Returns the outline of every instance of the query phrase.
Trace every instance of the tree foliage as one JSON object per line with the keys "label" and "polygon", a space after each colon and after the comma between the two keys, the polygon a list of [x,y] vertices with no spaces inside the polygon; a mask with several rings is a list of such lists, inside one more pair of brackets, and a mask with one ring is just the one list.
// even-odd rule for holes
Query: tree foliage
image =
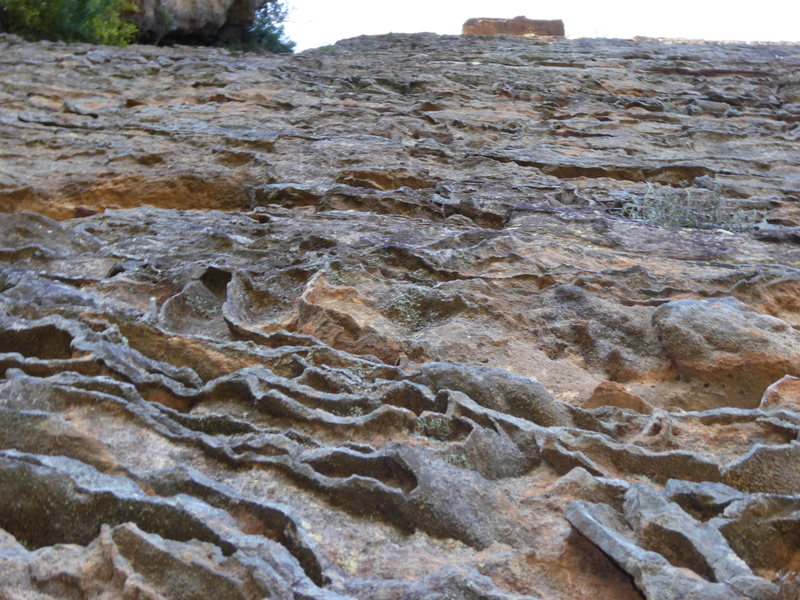
{"label": "tree foliage", "polygon": [[134,6],[125,0],[0,0],[0,31],[10,32],[32,40],[42,39],[115,45],[126,45],[134,40],[138,31],[136,27],[123,19],[123,13],[135,10]]}
{"label": "tree foliage", "polygon": [[288,6],[280,0],[270,0],[256,12],[254,22],[245,37],[246,45],[257,47],[275,53],[291,53],[296,44],[286,36],[283,25],[288,15]]}
{"label": "tree foliage", "polygon": [[[69,42],[85,42],[98,44],[127,45],[141,35],[136,26],[125,20],[125,15],[137,9],[129,0],[0,0],[0,32],[14,33],[31,40],[45,39]],[[269,0],[256,12],[253,24],[243,35],[238,34],[235,44],[240,49],[261,49],[276,53],[287,53],[293,51],[295,43],[286,37],[283,26],[288,14],[288,8],[283,0]],[[159,43],[169,31],[171,23],[166,20],[170,15],[158,13],[159,24],[163,29],[153,41]]]}

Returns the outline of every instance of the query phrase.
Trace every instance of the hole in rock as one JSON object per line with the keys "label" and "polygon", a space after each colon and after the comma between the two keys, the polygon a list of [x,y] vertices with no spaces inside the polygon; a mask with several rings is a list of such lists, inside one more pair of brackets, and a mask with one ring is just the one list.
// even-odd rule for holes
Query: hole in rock
{"label": "hole in rock", "polygon": [[67,359],[72,357],[71,344],[73,338],[71,334],[52,325],[43,325],[20,330],[11,329],[0,332],[0,353],[19,353],[25,356],[46,359]]}
{"label": "hole in rock", "polygon": [[333,239],[316,235],[310,235],[301,242],[299,248],[302,250],[314,251],[329,248],[336,246],[337,242]]}
{"label": "hole in rock", "polygon": [[413,472],[405,465],[392,457],[365,457],[342,453],[334,453],[310,462],[315,470],[325,476],[335,478],[345,478],[355,475],[376,479],[388,486],[401,489],[404,493],[408,493],[417,487],[417,479]]}
{"label": "hole in rock", "polygon": [[658,552],[672,564],[677,567],[688,568],[712,583],[717,581],[714,571],[705,558],[696,548],[691,541],[678,532],[666,529],[655,523],[650,523],[641,534],[648,549]]}
{"label": "hole in rock", "polygon": [[228,283],[231,281],[232,277],[231,273],[213,266],[209,266],[204,272],[200,278],[200,280],[207,289],[217,296],[224,296],[226,293]]}
{"label": "hole in rock", "polygon": [[193,406],[193,399],[177,396],[165,388],[157,385],[145,385],[140,388],[140,392],[145,400],[150,402],[154,402],[181,412],[186,412]]}
{"label": "hole in rock", "polygon": [[330,393],[337,393],[343,391],[338,383],[325,373],[313,368],[306,368],[297,379],[298,383],[301,383],[321,392]]}

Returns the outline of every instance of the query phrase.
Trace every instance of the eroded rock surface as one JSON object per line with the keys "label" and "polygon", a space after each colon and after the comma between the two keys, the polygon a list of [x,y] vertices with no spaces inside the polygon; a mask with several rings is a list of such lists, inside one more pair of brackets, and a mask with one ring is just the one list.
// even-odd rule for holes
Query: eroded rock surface
{"label": "eroded rock surface", "polygon": [[[796,599],[800,566],[800,330],[799,47],[606,40],[548,40],[495,36],[442,37],[418,34],[353,39],[291,57],[267,57],[205,49],[31,44],[0,36],[0,144],[0,597],[424,599]],[[670,228],[630,218],[654,197],[716,206],[716,227]]]}

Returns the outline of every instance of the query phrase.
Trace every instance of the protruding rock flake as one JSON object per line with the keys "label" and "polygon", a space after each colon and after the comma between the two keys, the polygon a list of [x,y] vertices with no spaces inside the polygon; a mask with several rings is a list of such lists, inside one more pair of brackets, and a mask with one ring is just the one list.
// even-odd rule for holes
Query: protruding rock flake
{"label": "protruding rock flake", "polygon": [[568,39],[555,36],[393,34],[356,38],[286,57],[209,48],[69,45],[0,38],[0,598],[395,600],[799,600],[800,586],[800,45]]}

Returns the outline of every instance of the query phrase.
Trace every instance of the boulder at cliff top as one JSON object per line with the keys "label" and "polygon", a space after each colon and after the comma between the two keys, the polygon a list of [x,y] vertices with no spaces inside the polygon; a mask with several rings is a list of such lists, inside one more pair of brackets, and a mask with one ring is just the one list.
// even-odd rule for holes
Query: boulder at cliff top
{"label": "boulder at cliff top", "polygon": [[529,19],[523,16],[519,16],[512,19],[490,18],[470,18],[462,25],[462,34],[483,35],[496,34],[519,35],[565,36],[564,24],[562,20],[537,20]]}

